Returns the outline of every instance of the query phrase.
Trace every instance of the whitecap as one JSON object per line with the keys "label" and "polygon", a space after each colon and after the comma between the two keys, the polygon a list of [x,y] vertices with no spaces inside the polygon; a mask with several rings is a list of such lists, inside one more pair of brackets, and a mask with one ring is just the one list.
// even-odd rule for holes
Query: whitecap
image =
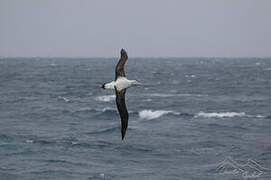
{"label": "whitecap", "polygon": [[107,102],[113,101],[115,99],[115,95],[107,95],[103,96],[99,96],[95,98],[96,101]]}
{"label": "whitecap", "polygon": [[73,145],[75,145],[79,144],[79,142],[73,141],[71,141],[72,146]]}
{"label": "whitecap", "polygon": [[78,112],[93,111],[100,112],[111,111],[115,111],[115,109],[110,107],[106,107],[101,109],[102,108],[97,108],[85,107],[81,107],[83,108],[79,108],[79,109],[75,111]]}
{"label": "whitecap", "polygon": [[155,119],[167,114],[179,115],[180,113],[172,111],[162,110],[158,110],[154,111],[150,110],[143,110],[139,112],[139,117],[142,119],[146,119],[148,120]]}
{"label": "whitecap", "polygon": [[216,112],[208,113],[204,112],[200,112],[196,114],[195,117],[199,117],[212,118],[216,117],[217,118],[226,118],[237,117],[241,117],[246,116],[246,113],[244,112]]}
{"label": "whitecap", "polygon": [[26,143],[33,143],[34,141],[35,140],[28,139],[27,138]]}
{"label": "whitecap", "polygon": [[254,117],[258,118],[265,118],[266,116],[259,114]]}
{"label": "whitecap", "polygon": [[71,100],[65,97],[60,96],[57,98],[64,100],[66,102],[70,102]]}
{"label": "whitecap", "polygon": [[110,107],[106,107],[102,109],[102,112],[109,111],[115,111],[115,109]]}

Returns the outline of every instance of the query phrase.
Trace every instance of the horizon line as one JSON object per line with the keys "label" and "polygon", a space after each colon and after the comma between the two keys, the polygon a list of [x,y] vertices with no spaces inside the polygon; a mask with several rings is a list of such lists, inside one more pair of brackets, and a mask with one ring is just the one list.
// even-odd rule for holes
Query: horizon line
{"label": "horizon line", "polygon": [[[142,56],[133,56],[128,58],[143,59],[143,58],[156,59],[166,59],[185,58],[226,58],[245,58],[243,59],[252,58],[260,58],[264,59],[267,58],[271,58],[271,56],[159,56],[161,57],[149,56],[144,57]],[[106,57],[96,56],[98,57],[92,56],[94,57],[88,56],[50,56],[0,56],[0,59],[6,59],[23,58],[35,58],[39,59],[52,58],[56,58],[60,59],[61,58],[74,59],[78,58],[83,59],[96,59],[94,58],[101,59],[107,59],[120,58],[118,57]]]}

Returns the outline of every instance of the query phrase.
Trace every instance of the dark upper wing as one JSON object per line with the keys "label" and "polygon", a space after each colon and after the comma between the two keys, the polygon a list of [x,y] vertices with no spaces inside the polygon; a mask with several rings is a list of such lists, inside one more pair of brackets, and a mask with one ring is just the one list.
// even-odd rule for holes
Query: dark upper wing
{"label": "dark upper wing", "polygon": [[124,66],[128,58],[127,52],[123,49],[121,49],[121,56],[117,65],[116,64],[115,73],[115,80],[120,76],[121,76],[125,77]]}
{"label": "dark upper wing", "polygon": [[116,100],[117,107],[121,118],[121,127],[122,141],[125,135],[126,131],[126,130],[128,126],[128,120],[129,116],[126,106],[125,101],[125,97],[126,89],[124,89],[120,91],[117,90],[115,86]]}

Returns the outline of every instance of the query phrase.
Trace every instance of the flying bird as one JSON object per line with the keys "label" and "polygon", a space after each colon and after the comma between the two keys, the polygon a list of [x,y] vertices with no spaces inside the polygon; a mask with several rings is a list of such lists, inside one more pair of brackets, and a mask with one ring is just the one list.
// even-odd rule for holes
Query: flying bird
{"label": "flying bird", "polygon": [[125,136],[128,125],[129,114],[128,113],[125,101],[125,96],[126,90],[127,88],[132,86],[141,85],[137,80],[128,80],[125,75],[124,66],[128,58],[127,52],[123,49],[122,48],[120,52],[121,56],[115,68],[115,78],[116,79],[111,82],[105,83],[101,86],[101,88],[106,89],[113,89],[115,90],[116,98],[116,103],[118,111],[120,115],[121,121],[121,129],[122,141]]}

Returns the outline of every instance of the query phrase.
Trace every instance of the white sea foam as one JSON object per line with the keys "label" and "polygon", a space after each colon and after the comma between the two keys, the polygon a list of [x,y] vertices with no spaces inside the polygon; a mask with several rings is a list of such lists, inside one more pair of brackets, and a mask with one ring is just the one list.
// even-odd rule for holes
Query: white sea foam
{"label": "white sea foam", "polygon": [[257,118],[265,118],[266,116],[258,114],[259,115],[254,116]]}
{"label": "white sea foam", "polygon": [[116,109],[110,107],[106,107],[102,109],[102,112],[109,111],[115,111]]}
{"label": "white sea foam", "polygon": [[79,144],[79,142],[75,141],[71,141],[71,144],[74,145]]}
{"label": "white sea foam", "polygon": [[109,102],[114,100],[115,99],[115,95],[106,95],[104,96],[99,96],[95,98],[95,100],[105,102]]}
{"label": "white sea foam", "polygon": [[66,102],[70,102],[70,99],[63,97],[63,100]]}
{"label": "white sea foam", "polygon": [[143,110],[139,112],[139,116],[141,119],[145,119],[149,120],[158,118],[166,114],[170,114],[179,115],[180,113],[172,111],[162,110],[158,110],[154,111],[150,110]]}
{"label": "white sea foam", "polygon": [[60,96],[57,98],[64,100],[66,102],[70,102],[71,100],[65,97]]}
{"label": "white sea foam", "polygon": [[200,112],[196,114],[195,117],[200,117],[211,118],[215,117],[220,118],[226,118],[237,117],[241,117],[246,116],[245,112],[218,112],[208,113],[204,112]]}
{"label": "white sea foam", "polygon": [[107,107],[100,109],[102,108],[95,108],[87,107],[83,107],[75,111],[79,112],[92,111],[100,112],[111,111],[115,111],[117,110],[111,107]]}

